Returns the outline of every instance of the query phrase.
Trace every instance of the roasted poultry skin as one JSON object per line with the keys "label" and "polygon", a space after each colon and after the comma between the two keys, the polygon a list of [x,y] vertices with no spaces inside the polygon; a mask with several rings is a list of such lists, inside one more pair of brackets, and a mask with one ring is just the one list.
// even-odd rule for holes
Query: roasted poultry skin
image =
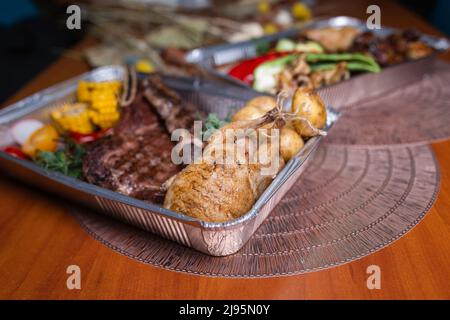
{"label": "roasted poultry skin", "polygon": [[237,218],[249,211],[256,200],[262,192],[270,183],[272,179],[268,177],[262,179],[259,177],[260,173],[260,168],[256,165],[240,165],[218,164],[200,163],[202,164],[192,164],[179,173],[171,186],[167,192],[165,199],[164,206],[174,211],[179,212],[204,221],[211,222],[224,222]]}
{"label": "roasted poultry skin", "polygon": [[[262,193],[269,185],[274,177],[284,165],[283,158],[269,151],[267,157],[259,163],[255,163],[248,161],[243,162],[235,158],[232,163],[217,163],[213,158],[221,155],[211,155],[212,158],[205,159],[200,163],[193,163],[184,168],[169,184],[164,203],[164,207],[207,222],[225,222],[239,217],[248,212]],[[214,133],[207,146],[223,144],[223,141]],[[243,122],[227,124],[220,131],[239,127]],[[264,169],[273,166],[276,172],[272,175],[267,174]],[[250,149],[247,149],[246,158],[250,157]],[[262,126],[265,121],[261,121]]]}

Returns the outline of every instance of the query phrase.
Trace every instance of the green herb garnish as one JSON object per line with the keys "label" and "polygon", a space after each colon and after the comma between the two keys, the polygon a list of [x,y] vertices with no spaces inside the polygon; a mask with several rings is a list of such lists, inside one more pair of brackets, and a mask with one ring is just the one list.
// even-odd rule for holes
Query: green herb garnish
{"label": "green herb garnish", "polygon": [[81,144],[77,144],[70,140],[67,140],[65,144],[63,149],[54,152],[44,151],[39,151],[36,157],[36,163],[42,167],[48,170],[60,172],[66,175],[76,178],[80,178],[82,174],[82,166],[83,158],[86,153],[85,149]]}
{"label": "green herb garnish", "polygon": [[215,131],[219,129],[223,126],[230,122],[225,120],[220,120],[217,115],[218,114],[212,113],[210,113],[204,123],[204,130],[202,133],[202,137],[204,141],[208,139]]}

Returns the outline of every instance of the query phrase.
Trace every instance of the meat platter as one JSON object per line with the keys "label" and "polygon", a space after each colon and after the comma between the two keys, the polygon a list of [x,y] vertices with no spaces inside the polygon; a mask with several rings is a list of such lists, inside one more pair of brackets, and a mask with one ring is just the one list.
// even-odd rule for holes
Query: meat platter
{"label": "meat platter", "polygon": [[[361,100],[380,95],[388,91],[401,87],[419,79],[428,72],[433,61],[439,53],[449,49],[450,44],[447,39],[434,37],[420,33],[413,29],[401,30],[385,27],[369,31],[363,21],[352,17],[340,16],[314,21],[299,29],[294,29],[246,42],[219,45],[191,50],[187,55],[187,61],[196,64],[213,78],[246,87],[252,86],[260,92],[275,93],[282,88],[301,85],[315,87],[327,105],[331,103],[338,108],[345,104],[349,105]],[[273,79],[269,79],[266,75],[275,72]]]}
{"label": "meat platter", "polygon": [[[221,216],[201,216],[202,212],[183,214],[183,206],[191,205],[192,198],[183,203],[183,183],[190,182],[186,177],[194,165],[181,169],[170,161],[169,151],[171,144],[169,133],[174,126],[188,127],[193,115],[214,113],[214,117],[223,119],[238,110],[229,126],[233,127],[243,123],[267,125],[273,115],[282,112],[274,108],[258,119],[241,121],[245,113],[241,108],[248,100],[275,103],[273,98],[245,88],[195,80],[160,76],[153,76],[137,81],[142,88],[123,96],[123,105],[128,105],[122,112],[118,122],[109,102],[94,100],[95,88],[103,88],[99,97],[105,98],[107,90],[116,90],[121,83],[134,82],[122,66],[110,66],[97,69],[32,95],[0,111],[0,168],[7,174],[81,204],[86,205],[125,222],[210,255],[222,256],[234,253],[242,247],[298,178],[323,137],[340,115],[331,108],[323,106],[326,117],[322,118],[321,130],[312,127],[309,121],[305,122],[314,129],[294,153],[281,155],[279,171],[268,180],[264,180],[264,187],[252,200],[249,206],[227,208]],[[93,133],[79,134],[70,137],[88,144],[88,151],[80,163],[76,161],[77,148],[65,154],[60,149],[61,135],[58,141],[46,138],[59,134],[55,127],[69,128],[75,124],[79,130],[85,133],[92,131],[92,121],[99,131],[94,134],[102,136],[93,142]],[[163,205],[160,184],[175,173],[176,179],[169,187]],[[35,126],[36,130],[25,140],[24,122],[27,128]],[[8,147],[12,141],[24,140],[22,148]],[[87,93],[92,100],[89,109],[83,109],[85,100]],[[197,208],[204,208],[201,192],[197,201]],[[77,111],[76,122],[67,120]],[[83,122],[84,117],[90,117],[91,123]],[[300,99],[309,96],[299,91]],[[49,114],[55,126],[48,124]],[[240,213],[235,216],[233,210],[240,209]],[[102,108],[110,112],[101,114]],[[109,128],[112,123],[116,123],[114,129]],[[210,181],[203,185],[210,188]],[[295,126],[303,124],[302,119]],[[205,165],[202,170],[211,168]],[[87,92],[85,86],[91,86]],[[292,133],[295,129],[286,129]],[[240,171],[232,171],[238,175]]]}

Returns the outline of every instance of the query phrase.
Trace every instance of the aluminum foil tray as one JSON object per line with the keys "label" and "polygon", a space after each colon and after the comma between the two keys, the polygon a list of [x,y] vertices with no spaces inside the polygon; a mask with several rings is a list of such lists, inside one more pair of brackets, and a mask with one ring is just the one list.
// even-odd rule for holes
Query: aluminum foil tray
{"label": "aluminum foil tray", "polygon": [[[295,157],[289,161],[249,212],[237,219],[223,223],[213,223],[201,221],[166,209],[160,206],[132,198],[70,177],[57,172],[47,171],[30,161],[18,159],[0,151],[0,168],[5,173],[46,190],[63,196],[70,200],[89,206],[120,220],[210,255],[223,256],[235,253],[243,246],[301,174],[322,137],[315,137],[310,139]],[[82,79],[92,81],[121,80],[125,74],[121,66],[110,66],[97,69],[32,95],[0,111],[0,149],[10,143],[7,132],[10,125],[21,119],[32,118],[48,121],[48,112],[63,103],[75,101],[75,93],[78,81]],[[208,82],[200,82],[190,79],[163,77],[165,83],[180,94],[185,99],[204,112],[216,112],[219,116],[226,117],[231,111],[244,105],[247,100],[260,94],[252,90]],[[327,131],[340,115],[329,108]]]}
{"label": "aluminum foil tray", "polygon": [[[379,73],[367,73],[354,76],[347,80],[337,84],[324,87],[318,90],[327,105],[332,105],[337,108],[355,103],[364,99],[374,97],[421,79],[430,69],[431,64],[436,58],[438,54],[433,54],[428,57],[387,67]],[[245,83],[229,75],[220,67],[257,56],[258,46],[262,43],[272,42],[284,38],[296,37],[302,30],[313,28],[336,27],[352,26],[363,31],[368,30],[364,21],[355,18],[343,16],[314,21],[301,28],[288,30],[283,32],[249,41],[231,44],[224,44],[196,49],[189,52],[186,57],[187,61],[198,65],[208,75],[213,78],[244,87],[249,86]],[[449,49],[450,43],[447,39],[422,34],[421,40],[433,48],[439,53]],[[385,27],[372,31],[379,36],[384,37],[398,30]]]}

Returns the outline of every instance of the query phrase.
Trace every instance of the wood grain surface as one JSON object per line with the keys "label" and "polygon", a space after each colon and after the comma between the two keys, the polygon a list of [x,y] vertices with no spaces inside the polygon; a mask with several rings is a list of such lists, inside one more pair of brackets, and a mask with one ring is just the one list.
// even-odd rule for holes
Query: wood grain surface
{"label": "wood grain surface", "polygon": [[[134,298],[161,299],[169,298],[176,299],[387,299],[420,298],[450,299],[450,193],[450,141],[432,145],[440,165],[442,181],[438,200],[422,222],[410,232],[390,246],[365,258],[331,269],[297,276],[265,279],[223,279],[181,274],[152,267],[127,258],[107,248],[90,237],[80,228],[72,216],[67,213],[61,200],[0,175],[0,298],[7,299],[64,299],[68,298],[75,299],[130,299]],[[15,95],[8,104],[39,90],[87,70],[86,63],[64,56],[39,75]],[[424,32],[437,34],[435,30],[415,15],[391,2],[377,1],[382,10],[382,23],[396,27],[415,27]],[[365,17],[366,7],[373,1],[319,1],[319,14]],[[66,286],[66,267],[74,264],[81,267],[81,290],[68,290]],[[382,273],[381,290],[369,290],[366,285],[367,276],[366,270],[369,265],[379,265]],[[74,49],[78,49],[92,44],[92,40],[85,40]],[[444,58],[450,60],[448,53]]]}

